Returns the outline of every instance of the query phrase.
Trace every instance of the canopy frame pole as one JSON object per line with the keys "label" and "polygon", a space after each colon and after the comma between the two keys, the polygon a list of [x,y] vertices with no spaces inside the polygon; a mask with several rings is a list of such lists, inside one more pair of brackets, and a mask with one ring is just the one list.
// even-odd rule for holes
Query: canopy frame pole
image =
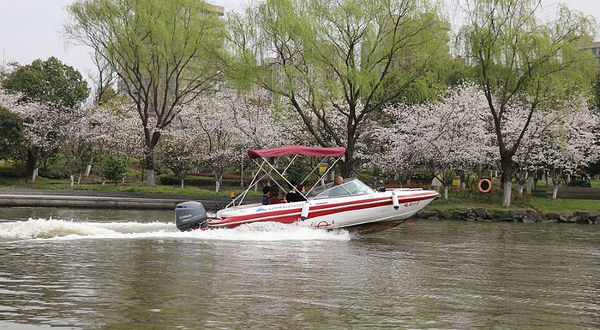
{"label": "canopy frame pole", "polygon": [[[330,171],[337,163],[341,158],[342,157],[338,157],[328,169],[319,177],[318,181],[321,181]],[[306,194],[307,195],[316,187],[316,183]],[[322,160],[324,160],[328,157],[326,157]]]}
{"label": "canopy frame pole", "polygon": [[[292,159],[282,172],[279,172],[275,166],[268,161],[267,157],[261,157],[262,163],[253,158],[251,159],[258,167],[256,174],[247,188],[237,197],[227,204],[226,208],[232,206],[236,206],[236,201],[238,201],[237,205],[241,204],[250,189],[266,176],[267,176],[280,188],[285,191],[285,190],[270,173],[273,171],[291,187],[293,186],[285,176],[285,173],[290,166],[295,162],[298,155],[294,155]],[[342,157],[325,156],[319,164],[325,162],[330,157],[335,160],[322,175],[319,176],[317,182],[321,181],[331,170]],[[318,164],[304,179],[300,184],[304,183],[318,168]],[[306,194],[298,193],[306,199],[309,194],[316,186],[316,183]],[[268,164],[269,170],[263,168],[265,164]],[[261,177],[257,179],[262,172],[264,172]]]}
{"label": "canopy frame pole", "polygon": [[282,176],[285,175],[290,166],[293,164],[298,156],[299,155],[294,155],[294,156],[287,166],[286,166],[282,172]]}
{"label": "canopy frame pole", "polygon": [[243,201],[249,190],[255,185],[263,178],[261,177],[260,179],[256,180],[256,179],[261,172],[263,166],[265,161],[263,158],[263,163],[259,164],[256,162],[259,167],[257,171],[257,173],[253,178],[247,189],[240,194],[239,196],[234,199],[228,204],[227,204],[226,208],[230,206],[230,205],[235,206],[235,202],[239,199],[238,205],[240,205]]}

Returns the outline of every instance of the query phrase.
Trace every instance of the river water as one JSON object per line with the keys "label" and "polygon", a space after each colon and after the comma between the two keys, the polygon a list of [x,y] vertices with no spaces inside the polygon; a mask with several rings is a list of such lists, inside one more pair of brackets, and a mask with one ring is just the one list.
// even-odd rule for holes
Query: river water
{"label": "river water", "polygon": [[243,226],[236,229],[180,233],[176,229],[170,212],[39,209],[0,209],[0,329],[32,330],[47,329],[244,329],[249,328],[308,329],[596,329],[600,328],[600,226],[589,225],[412,221],[388,231],[363,237],[354,236],[342,231],[336,232],[263,224]]}

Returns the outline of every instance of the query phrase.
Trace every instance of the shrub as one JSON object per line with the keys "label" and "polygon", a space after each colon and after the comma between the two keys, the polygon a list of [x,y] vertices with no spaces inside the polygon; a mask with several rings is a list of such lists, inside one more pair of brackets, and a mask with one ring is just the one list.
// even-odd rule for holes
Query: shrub
{"label": "shrub", "polygon": [[0,177],[13,178],[21,178],[25,177],[25,169],[24,164],[20,166],[0,167]]}
{"label": "shrub", "polygon": [[118,157],[108,157],[104,162],[101,172],[103,176],[106,180],[113,181],[116,186],[118,182],[123,179],[126,173],[128,168],[128,164],[126,160],[122,158]]}
{"label": "shrub", "polygon": [[41,167],[38,171],[38,175],[41,177],[51,179],[61,179],[68,178],[68,173],[67,173],[63,170],[55,168],[47,168],[43,169]]}
{"label": "shrub", "polygon": [[591,187],[591,183],[589,181],[581,180],[572,180],[566,185],[569,187]]}

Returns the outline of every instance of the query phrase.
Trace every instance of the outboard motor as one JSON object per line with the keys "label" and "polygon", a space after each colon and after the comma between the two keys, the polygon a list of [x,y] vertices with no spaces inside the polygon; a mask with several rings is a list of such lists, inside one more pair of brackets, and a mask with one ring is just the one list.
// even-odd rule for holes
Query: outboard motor
{"label": "outboard motor", "polygon": [[177,228],[181,231],[186,231],[201,228],[207,227],[207,221],[208,217],[204,207],[201,203],[194,201],[188,201],[176,205],[175,213],[175,217]]}

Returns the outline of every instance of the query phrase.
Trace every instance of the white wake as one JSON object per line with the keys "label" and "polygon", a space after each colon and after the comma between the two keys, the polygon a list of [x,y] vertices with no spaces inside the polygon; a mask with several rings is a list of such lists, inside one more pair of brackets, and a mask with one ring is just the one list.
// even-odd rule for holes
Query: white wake
{"label": "white wake", "polygon": [[351,239],[351,235],[344,230],[336,231],[328,231],[275,223],[257,223],[240,226],[232,229],[200,230],[185,232],[178,231],[174,223],[156,222],[147,223],[137,222],[82,222],[49,218],[51,219],[31,219],[23,221],[0,222],[0,242],[4,242],[28,240],[70,240],[93,239],[128,239],[149,238],[166,239],[164,238],[181,239],[179,238],[206,240],[261,241],[325,240],[331,240],[346,241]]}

